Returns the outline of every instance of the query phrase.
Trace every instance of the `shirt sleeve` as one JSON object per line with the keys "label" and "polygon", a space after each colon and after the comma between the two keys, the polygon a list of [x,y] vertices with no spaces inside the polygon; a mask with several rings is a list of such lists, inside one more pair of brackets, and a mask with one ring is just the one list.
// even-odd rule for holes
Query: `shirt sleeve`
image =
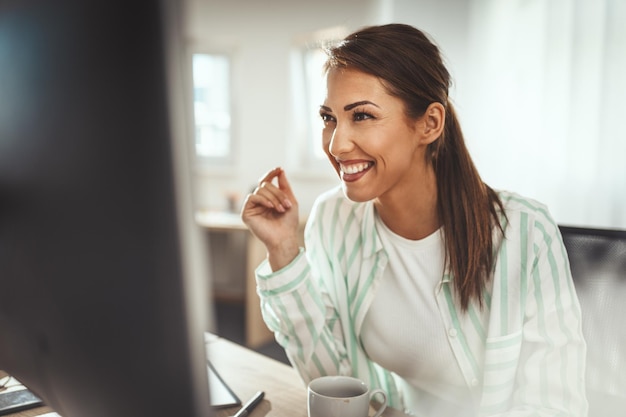
{"label": "shirt sleeve", "polygon": [[301,249],[299,254],[290,264],[278,271],[272,272],[266,260],[256,270],[257,289],[260,299],[263,318],[269,329],[274,332],[277,342],[284,347],[289,360],[300,374],[305,383],[318,376],[332,374],[350,374],[351,369],[346,350],[338,314],[320,280],[314,279],[305,250]]}

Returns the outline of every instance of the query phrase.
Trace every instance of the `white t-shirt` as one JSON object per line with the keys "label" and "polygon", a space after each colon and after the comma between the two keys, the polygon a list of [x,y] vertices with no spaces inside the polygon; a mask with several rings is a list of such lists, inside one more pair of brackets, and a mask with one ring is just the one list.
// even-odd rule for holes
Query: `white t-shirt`
{"label": "white t-shirt", "polygon": [[371,306],[366,315],[362,328],[361,339],[365,350],[372,360],[401,377],[401,384],[407,408],[418,411],[418,415],[457,415],[471,407],[471,398],[469,390],[448,341],[448,335],[437,305],[435,293],[443,275],[445,250],[443,233],[441,229],[421,240],[408,240],[394,233],[376,215],[376,227],[389,258],[388,264]]}

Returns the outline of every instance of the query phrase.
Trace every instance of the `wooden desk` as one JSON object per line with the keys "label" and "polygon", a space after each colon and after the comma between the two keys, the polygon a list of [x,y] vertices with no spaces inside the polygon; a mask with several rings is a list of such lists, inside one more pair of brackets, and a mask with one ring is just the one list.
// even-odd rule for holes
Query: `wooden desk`
{"label": "wooden desk", "polygon": [[[213,365],[224,380],[244,403],[260,389],[266,393],[263,400],[248,417],[259,417],[269,415],[279,417],[306,417],[306,389],[295,370],[289,366],[249,349],[213,335],[207,335],[207,354]],[[239,408],[234,408],[219,410],[216,417],[225,417],[232,416]]]}
{"label": "wooden desk", "polygon": [[[290,366],[219,337],[212,335],[207,335],[207,354],[217,371],[244,403],[258,391],[262,390],[266,393],[264,398],[248,417],[307,417],[307,392],[306,387],[294,369]],[[383,414],[384,417],[408,417],[405,413],[388,407]],[[239,408],[219,410],[215,417],[225,417],[232,416]]]}
{"label": "wooden desk", "polygon": [[[307,417],[307,395],[305,386],[293,368],[280,362],[222,338],[208,333],[206,339],[207,354],[215,368],[224,380],[244,403],[258,391],[262,390],[266,393],[264,398],[248,417]],[[37,417],[53,411],[47,407],[41,407],[17,413],[10,414],[9,417]],[[217,411],[215,417],[230,417],[237,411],[238,407],[221,409]],[[384,417],[408,417],[404,413],[388,407],[383,414]]]}

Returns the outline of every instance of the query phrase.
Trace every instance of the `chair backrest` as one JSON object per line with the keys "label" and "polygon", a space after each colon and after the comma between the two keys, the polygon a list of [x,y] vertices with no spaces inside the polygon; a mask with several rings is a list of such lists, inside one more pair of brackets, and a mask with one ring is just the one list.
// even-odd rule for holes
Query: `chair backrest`
{"label": "chair backrest", "polygon": [[590,407],[589,417],[599,417],[626,416],[626,231],[560,226],[561,231],[570,262],[572,274],[582,309],[582,325],[588,348],[586,381]]}

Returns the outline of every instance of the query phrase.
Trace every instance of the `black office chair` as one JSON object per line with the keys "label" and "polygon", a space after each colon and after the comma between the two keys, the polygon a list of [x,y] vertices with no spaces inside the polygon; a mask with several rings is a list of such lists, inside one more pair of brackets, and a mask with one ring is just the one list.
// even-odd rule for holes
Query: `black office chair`
{"label": "black office chair", "polygon": [[626,231],[595,229],[565,226],[560,226],[561,231],[570,262],[573,277],[582,310],[582,321],[583,331],[588,345],[586,382],[590,408],[589,417],[626,417]]}

